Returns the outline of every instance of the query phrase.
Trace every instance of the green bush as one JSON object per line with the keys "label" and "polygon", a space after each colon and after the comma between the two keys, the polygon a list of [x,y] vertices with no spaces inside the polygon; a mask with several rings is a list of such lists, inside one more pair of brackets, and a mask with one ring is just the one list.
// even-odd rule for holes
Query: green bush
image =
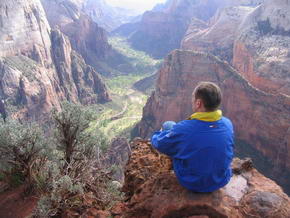
{"label": "green bush", "polygon": [[30,185],[34,184],[35,178],[41,171],[46,158],[44,151],[47,145],[44,140],[43,133],[40,128],[36,125],[27,125],[21,124],[16,121],[9,120],[6,122],[0,122],[0,154],[1,174],[5,176],[9,183],[16,185],[26,182]]}
{"label": "green bush", "polygon": [[[52,163],[47,166],[46,172],[50,174],[48,182],[49,187],[39,202],[35,214],[36,217],[41,217],[60,216],[65,212],[69,210],[77,211],[80,214],[92,205],[86,205],[86,196],[91,195],[92,200],[98,207],[105,208],[108,203],[114,199],[113,193],[107,191],[111,178],[107,175],[111,172],[107,172],[100,168],[101,164],[101,156],[102,149],[106,146],[106,142],[101,134],[96,131],[89,131],[89,126],[92,120],[96,119],[95,113],[91,110],[79,105],[64,103],[61,112],[53,111],[52,116],[54,123],[55,132],[53,141],[56,146],[56,150],[59,155]],[[39,184],[45,183],[43,179],[48,177],[45,175],[40,178]]]}

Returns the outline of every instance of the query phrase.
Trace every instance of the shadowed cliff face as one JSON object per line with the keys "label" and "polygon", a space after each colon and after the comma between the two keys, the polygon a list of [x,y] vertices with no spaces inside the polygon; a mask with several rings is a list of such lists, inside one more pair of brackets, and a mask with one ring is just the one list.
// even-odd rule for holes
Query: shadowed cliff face
{"label": "shadowed cliff face", "polygon": [[221,61],[212,55],[187,51],[176,50],[169,55],[166,59],[164,65],[159,72],[159,77],[157,81],[156,91],[152,94],[143,110],[143,117],[138,126],[139,132],[142,137],[147,137],[151,135],[153,131],[160,129],[161,125],[164,121],[170,120],[179,121],[185,119],[192,113],[191,108],[191,95],[194,88],[200,81],[211,81],[217,83],[221,88],[223,92],[223,103],[222,108],[226,117],[228,117],[233,121],[237,138],[241,139],[252,145],[272,162],[275,167],[285,167],[290,170],[289,156],[290,158],[290,140],[289,136],[290,126],[290,98],[280,94],[274,95],[268,94],[255,88],[236,71],[226,63]]}
{"label": "shadowed cliff face", "polygon": [[278,92],[290,95],[290,72],[289,68],[290,58],[290,2],[286,0],[278,0],[276,1],[267,1],[252,12],[246,19],[238,30],[239,34],[235,43],[233,64],[253,85],[265,91],[273,93],[278,93]]}
{"label": "shadowed cliff face", "polygon": [[107,37],[105,30],[98,26],[98,24],[92,21],[90,17],[85,14],[82,10],[82,8],[85,4],[84,2],[82,3],[76,2],[72,0],[59,1],[53,0],[42,0],[43,5],[49,22],[52,28],[58,27],[64,34],[68,36],[72,46],[72,48],[82,55],[82,56],[88,64],[93,65],[96,59],[104,59],[108,54],[111,50],[111,46],[108,44]]}
{"label": "shadowed cliff face", "polygon": [[[1,114],[6,116],[7,114],[15,118],[27,120],[44,120],[48,118],[49,111],[54,107],[60,109],[60,103],[65,100],[73,102],[86,104],[99,102],[102,103],[110,100],[106,87],[98,74],[93,68],[86,64],[82,57],[72,50],[69,40],[58,30],[51,31],[43,10],[39,0],[32,1],[0,1],[0,10],[6,9],[5,14],[1,14],[1,25],[5,26],[0,31],[0,45],[3,49],[0,53],[0,94],[2,102],[1,110]],[[8,42],[3,39],[8,35],[12,36]]]}

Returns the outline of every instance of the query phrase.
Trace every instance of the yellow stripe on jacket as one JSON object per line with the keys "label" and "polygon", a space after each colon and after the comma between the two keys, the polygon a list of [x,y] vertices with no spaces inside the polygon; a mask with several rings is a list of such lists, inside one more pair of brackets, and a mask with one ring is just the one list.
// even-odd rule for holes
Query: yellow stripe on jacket
{"label": "yellow stripe on jacket", "polygon": [[189,120],[199,120],[209,122],[214,122],[220,120],[222,117],[222,112],[221,110],[217,110],[213,112],[197,112],[190,116]]}

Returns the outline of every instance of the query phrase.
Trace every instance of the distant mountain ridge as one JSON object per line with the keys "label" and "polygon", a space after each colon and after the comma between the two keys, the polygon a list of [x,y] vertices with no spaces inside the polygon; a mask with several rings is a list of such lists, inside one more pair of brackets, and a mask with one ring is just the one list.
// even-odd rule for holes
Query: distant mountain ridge
{"label": "distant mountain ridge", "polygon": [[138,50],[144,51],[156,58],[162,58],[171,51],[180,47],[181,42],[193,18],[196,18],[207,22],[216,12],[218,9],[230,6],[236,6],[240,5],[249,6],[257,6],[264,0],[241,0],[237,1],[231,0],[197,0],[193,1],[187,0],[169,0],[164,4],[159,4],[151,11],[145,12],[140,22],[122,25],[113,32],[116,34],[120,34],[127,37],[132,46]]}
{"label": "distant mountain ridge", "polygon": [[115,29],[125,23],[129,23],[135,19],[135,17],[139,15],[138,12],[131,10],[123,8],[115,7],[112,6],[107,4],[105,0],[87,0],[83,7],[84,12],[90,16],[94,22],[95,22],[109,32]]}

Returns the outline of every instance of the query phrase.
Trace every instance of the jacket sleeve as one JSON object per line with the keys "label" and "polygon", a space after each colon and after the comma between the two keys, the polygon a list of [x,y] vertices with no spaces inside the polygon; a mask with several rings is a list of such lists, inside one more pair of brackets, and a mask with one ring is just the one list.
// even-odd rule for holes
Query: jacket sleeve
{"label": "jacket sleeve", "polygon": [[167,155],[173,158],[178,154],[179,148],[179,142],[181,138],[181,134],[173,130],[169,130],[165,131],[158,131],[154,133],[151,139],[151,142],[154,148],[158,150],[158,151]]}

